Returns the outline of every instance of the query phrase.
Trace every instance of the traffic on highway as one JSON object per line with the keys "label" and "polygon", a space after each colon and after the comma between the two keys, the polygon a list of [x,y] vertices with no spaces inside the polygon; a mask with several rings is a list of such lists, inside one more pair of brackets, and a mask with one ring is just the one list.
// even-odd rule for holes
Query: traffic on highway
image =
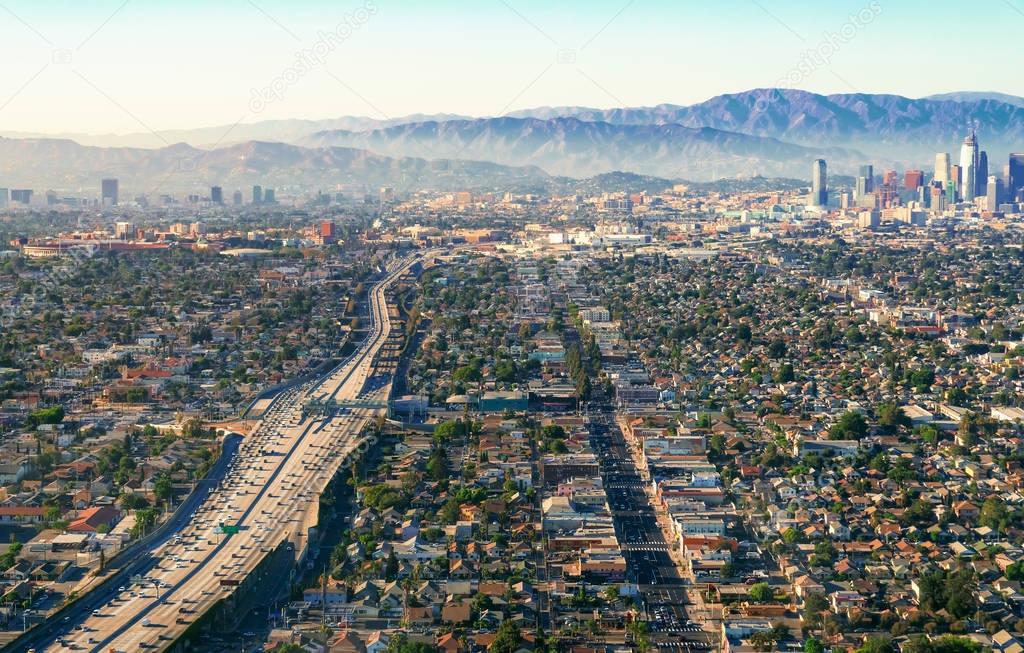
{"label": "traffic on highway", "polygon": [[[258,567],[266,556],[283,545],[299,560],[307,549],[309,528],[316,525],[319,496],[360,443],[367,425],[383,412],[379,405],[386,405],[389,383],[366,385],[372,374],[374,358],[392,331],[386,303],[387,289],[421,259],[417,257],[392,262],[383,278],[369,289],[370,333],[356,351],[320,379],[283,390],[273,400],[250,435],[246,437],[218,485],[189,517],[185,526],[153,552],[153,565],[124,584],[108,600],[81,619],[69,621],[47,650],[57,651],[72,650],[103,652],[161,651],[169,647],[196,620],[243,585],[255,573],[254,582],[260,582]],[[308,401],[326,395],[338,406],[352,401],[349,409],[319,414],[304,410]]]}

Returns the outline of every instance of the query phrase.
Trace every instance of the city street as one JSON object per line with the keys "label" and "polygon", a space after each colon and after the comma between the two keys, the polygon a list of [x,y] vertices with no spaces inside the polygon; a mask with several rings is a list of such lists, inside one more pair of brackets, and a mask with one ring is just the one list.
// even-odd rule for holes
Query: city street
{"label": "city street", "polygon": [[708,634],[702,630],[700,623],[691,622],[686,605],[690,603],[685,582],[669,550],[670,546],[636,467],[612,412],[606,410],[591,412],[591,443],[601,462],[602,475],[618,538],[628,565],[627,578],[639,586],[641,618],[648,620],[653,642],[660,647],[684,650],[705,650],[711,647]]}

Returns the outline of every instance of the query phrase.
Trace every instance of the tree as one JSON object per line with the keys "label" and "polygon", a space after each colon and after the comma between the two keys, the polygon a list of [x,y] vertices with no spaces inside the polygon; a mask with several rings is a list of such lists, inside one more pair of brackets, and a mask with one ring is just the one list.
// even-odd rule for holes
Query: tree
{"label": "tree", "polygon": [[490,649],[491,653],[514,653],[519,649],[523,642],[523,638],[519,628],[514,621],[508,620],[502,622],[497,631],[495,639],[491,645]]}
{"label": "tree", "polygon": [[170,477],[165,474],[161,474],[155,479],[153,487],[153,493],[157,500],[169,503],[173,492],[173,488]]}
{"label": "tree", "polygon": [[388,556],[385,568],[385,579],[388,581],[393,581],[397,579],[399,568],[399,562],[393,549]]}
{"label": "tree", "polygon": [[803,649],[805,653],[824,653],[824,646],[821,640],[814,637],[810,637],[805,641]]}
{"label": "tree", "polygon": [[878,424],[886,433],[895,433],[901,427],[911,428],[912,422],[902,409],[894,403],[886,403],[879,406],[877,411],[878,415]]}
{"label": "tree", "polygon": [[768,603],[774,599],[774,591],[767,582],[758,582],[751,586],[748,592],[749,598],[756,603]]}
{"label": "tree", "polygon": [[834,440],[841,440],[852,439],[859,440],[867,434],[868,426],[864,417],[858,413],[852,411],[848,411],[842,415],[837,423],[830,428],[829,433],[829,439]]}
{"label": "tree", "polygon": [[1009,515],[1008,511],[1002,500],[997,497],[993,496],[985,500],[980,510],[978,523],[982,526],[986,526],[998,531],[1004,529]]}
{"label": "tree", "polygon": [[893,653],[892,639],[887,635],[869,637],[862,646],[856,649],[856,653]]}

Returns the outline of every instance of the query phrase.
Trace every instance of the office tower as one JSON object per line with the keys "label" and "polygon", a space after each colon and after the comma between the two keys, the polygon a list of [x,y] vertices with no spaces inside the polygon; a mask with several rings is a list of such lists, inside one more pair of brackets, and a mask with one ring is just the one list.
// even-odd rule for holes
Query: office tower
{"label": "office tower", "polygon": [[264,190],[263,201],[266,204],[271,204],[275,203],[275,192],[273,188],[268,188]]}
{"label": "office tower", "polygon": [[934,184],[931,188],[929,208],[937,212],[941,212],[945,210],[945,199],[944,190],[940,184]]}
{"label": "office tower", "polygon": [[990,211],[996,211],[1003,200],[1003,182],[997,176],[993,175],[988,177],[986,192],[987,209]]}
{"label": "office tower", "polygon": [[904,189],[910,191],[915,191],[924,185],[924,172],[921,170],[906,170],[904,176]]}
{"label": "office tower", "polygon": [[950,178],[947,185],[952,184],[956,191],[956,195],[949,196],[948,200],[952,203],[958,202],[961,198],[960,191],[962,184],[963,172],[961,166],[955,164],[950,167]]}
{"label": "office tower", "polygon": [[960,166],[962,171],[961,190],[962,201],[971,202],[977,194],[979,163],[980,157],[976,135],[973,131],[965,138],[961,149]]}
{"label": "office tower", "polygon": [[947,204],[954,204],[958,202],[958,196],[957,183],[954,178],[947,182],[946,196],[946,200]]}
{"label": "office tower", "polygon": [[241,190],[236,190],[233,195],[233,202],[234,206],[241,206],[243,202],[243,196]]}
{"label": "office tower", "polygon": [[212,186],[210,192],[211,198],[211,202],[215,204],[223,204],[223,194],[222,187],[218,186]]}
{"label": "office tower", "polygon": [[252,203],[257,205],[262,204],[264,200],[262,187],[259,185],[254,185],[252,188]]}
{"label": "office tower", "polygon": [[14,203],[24,204],[26,205],[30,204],[33,192],[31,189],[12,189],[10,192],[10,201]]}
{"label": "office tower", "polygon": [[815,206],[823,207],[827,206],[828,202],[827,173],[827,162],[823,159],[818,159],[814,161],[812,169],[812,185],[811,204]]}
{"label": "office tower", "polygon": [[119,184],[117,179],[103,179],[101,182],[101,202],[103,206],[116,206],[118,203],[118,186]]}
{"label": "office tower", "polygon": [[1008,176],[1008,193],[1010,201],[1017,201],[1024,193],[1024,153],[1015,153],[1009,155]]}
{"label": "office tower", "polygon": [[884,173],[882,183],[875,195],[879,196],[881,208],[890,208],[896,205],[899,194],[899,180],[898,175],[895,170],[889,170]]}
{"label": "office tower", "polygon": [[935,158],[935,167],[934,180],[941,183],[943,187],[950,178],[950,157],[949,153],[938,153]]}
{"label": "office tower", "polygon": [[860,176],[866,179],[865,188],[865,192],[870,193],[874,191],[874,180],[873,165],[862,165],[860,168]]}
{"label": "office tower", "polygon": [[117,239],[124,240],[132,239],[135,234],[135,227],[133,223],[129,222],[117,222],[115,225],[115,236]]}
{"label": "office tower", "polygon": [[987,190],[987,182],[989,177],[988,164],[988,156],[986,151],[980,151],[978,161],[978,166],[976,174],[976,195],[980,196],[986,194]]}

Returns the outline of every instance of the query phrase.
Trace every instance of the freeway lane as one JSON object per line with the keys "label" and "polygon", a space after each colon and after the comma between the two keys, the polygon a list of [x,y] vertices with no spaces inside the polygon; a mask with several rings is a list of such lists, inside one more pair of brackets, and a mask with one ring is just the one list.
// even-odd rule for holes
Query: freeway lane
{"label": "freeway lane", "polygon": [[[147,573],[143,584],[126,588],[81,624],[59,649],[56,645],[49,650],[131,651],[166,649],[193,621],[234,590],[220,586],[223,580],[238,581],[248,576],[269,552],[286,542],[297,555],[305,549],[308,528],[315,524],[320,493],[359,443],[364,428],[381,410],[356,406],[340,415],[303,417],[303,403],[318,396],[334,396],[341,403],[358,399],[374,406],[387,401],[388,383],[364,393],[364,386],[372,371],[374,358],[391,333],[386,303],[386,290],[418,259],[407,259],[390,266],[386,277],[370,289],[372,332],[353,355],[318,381],[291,388],[275,401],[242,446],[219,489],[208,497],[185,530],[158,551],[157,562]],[[220,536],[218,528],[221,523],[240,527],[237,535]]]}
{"label": "freeway lane", "polygon": [[196,489],[191,493],[169,521],[158,527],[149,544],[124,552],[112,561],[118,570],[96,588],[60,614],[58,618],[48,620],[31,631],[26,638],[16,640],[15,644],[20,648],[27,649],[45,646],[69,630],[71,624],[79,623],[94,609],[106,603],[117,594],[115,587],[126,584],[132,576],[146,573],[157,563],[154,554],[190,522],[192,515],[226,474],[238,451],[242,440],[241,436],[233,435],[226,438],[221,455],[205,478],[197,483]]}

